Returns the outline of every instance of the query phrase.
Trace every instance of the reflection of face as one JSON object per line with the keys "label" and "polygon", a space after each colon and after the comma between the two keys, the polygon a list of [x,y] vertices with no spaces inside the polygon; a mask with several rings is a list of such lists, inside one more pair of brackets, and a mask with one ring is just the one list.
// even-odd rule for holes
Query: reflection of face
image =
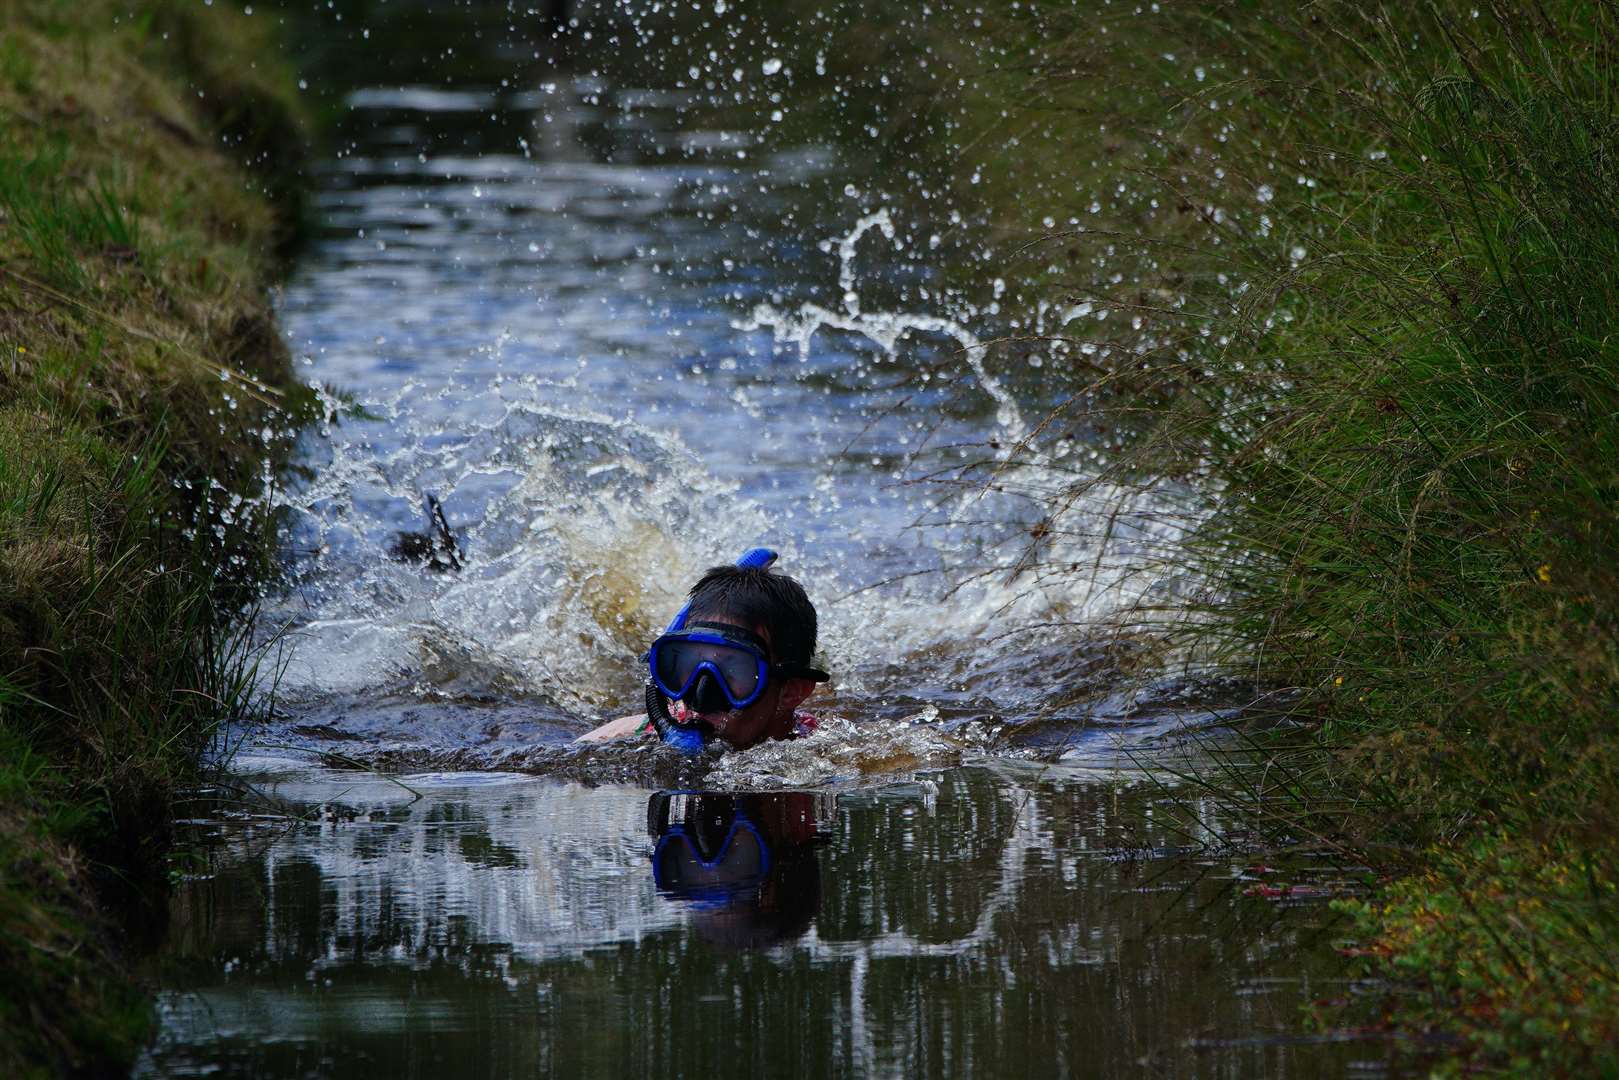
{"label": "reflection of face", "polygon": [[763,947],[795,938],[809,929],[820,903],[821,885],[815,844],[825,836],[820,823],[829,817],[831,806],[818,810],[816,794],[801,792],[743,795],[714,792],[659,792],[648,801],[648,825],[655,842],[652,873],[661,893],[672,899],[693,904],[692,925],[698,935],[713,943],[736,948]]}
{"label": "reflection of face", "polygon": [[[808,696],[814,685],[809,679],[783,678],[772,674],[758,698],[745,708],[694,714],[711,726],[718,735],[734,748],[744,749],[770,738],[785,738],[791,729],[794,709]],[[752,630],[765,640],[770,649],[770,663],[778,662],[768,632],[763,626],[750,626],[734,618],[721,614],[693,614],[691,618],[737,626]]]}

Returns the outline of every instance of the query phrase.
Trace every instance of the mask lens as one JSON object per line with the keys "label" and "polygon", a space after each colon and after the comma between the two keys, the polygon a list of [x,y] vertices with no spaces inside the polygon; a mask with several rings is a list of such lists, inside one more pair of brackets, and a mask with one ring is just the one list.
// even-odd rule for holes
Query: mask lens
{"label": "mask lens", "polygon": [[732,648],[721,648],[713,660],[721,673],[733,699],[742,700],[752,695],[758,681],[758,662],[753,654],[744,650]]}
{"label": "mask lens", "polygon": [[700,665],[708,663],[719,673],[735,702],[745,700],[754,693],[759,677],[759,661],[753,653],[743,648],[719,643],[686,639],[662,640],[654,651],[655,672],[659,680],[667,690],[679,693],[695,675]]}
{"label": "mask lens", "polygon": [[681,641],[661,641],[654,646],[652,657],[655,675],[665,691],[673,695],[678,695],[695,672],[697,661],[696,654],[687,648],[689,643]]}

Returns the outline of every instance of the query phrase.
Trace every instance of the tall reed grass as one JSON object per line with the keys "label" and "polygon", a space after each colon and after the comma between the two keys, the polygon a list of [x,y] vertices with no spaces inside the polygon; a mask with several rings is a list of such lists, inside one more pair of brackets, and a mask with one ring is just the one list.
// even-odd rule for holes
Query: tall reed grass
{"label": "tall reed grass", "polygon": [[1305,198],[1271,204],[1295,265],[1268,275],[1256,260],[1223,349],[1194,356],[1155,445],[1217,486],[1220,501],[1191,544],[1203,574],[1219,587],[1213,613],[1234,644],[1233,657],[1306,690],[1338,745],[1397,727],[1401,749],[1366,762],[1384,784],[1435,786],[1422,800],[1391,800],[1376,829],[1387,836],[1391,818],[1421,840],[1479,818],[1554,830],[1565,824],[1511,798],[1517,792],[1605,810],[1608,774],[1589,753],[1607,746],[1612,699],[1615,511],[1611,470],[1619,380],[1610,341],[1619,325],[1619,172],[1614,161],[1610,12],[1573,4],[1558,12],[1340,10],[1333,19],[1270,27],[1247,55],[1283,59],[1258,115],[1286,128],[1312,183]]}
{"label": "tall reed grass", "polygon": [[[1002,370],[1038,351],[1045,391],[1063,399],[1036,437],[1098,447],[1102,465],[1059,485],[1009,563],[1030,577],[1055,575],[1043,553],[1053,535],[1109,538],[1119,521],[1084,496],[1109,488],[1131,493],[1124,515],[1172,488],[1184,517],[1133,552],[1136,573],[1176,580],[1116,618],[1109,632],[1153,636],[1176,659],[1262,688],[1247,732],[1209,747],[1220,767],[1195,779],[1279,842],[1325,843],[1399,881],[1350,911],[1363,964],[1390,980],[1387,1007],[1400,1030],[1458,1035],[1447,1070],[1472,1066],[1564,1075],[1619,1069],[1619,636],[1619,79],[1619,8],[1574,2],[1284,5],[1262,1],[1074,9],[1062,3],[1027,3],[989,23],[1003,61],[984,74],[983,143],[963,166],[1027,223],[1008,268],[1064,315],[1062,328],[999,345]],[[996,477],[1040,466],[1031,454]]]}

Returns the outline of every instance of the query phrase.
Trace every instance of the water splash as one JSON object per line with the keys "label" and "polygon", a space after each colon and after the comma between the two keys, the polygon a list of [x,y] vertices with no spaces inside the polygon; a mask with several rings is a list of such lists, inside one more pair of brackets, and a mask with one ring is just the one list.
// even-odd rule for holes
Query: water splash
{"label": "water splash", "polygon": [[812,337],[825,328],[863,336],[893,358],[900,343],[915,333],[940,336],[953,340],[960,346],[960,354],[982,389],[996,404],[996,423],[1006,438],[998,454],[1005,458],[1027,432],[1021,411],[1013,395],[984,366],[984,344],[971,330],[956,321],[936,315],[911,312],[864,312],[857,284],[855,261],[860,240],[874,228],[897,247],[895,228],[889,210],[883,209],[861,218],[850,232],[832,243],[823,243],[822,250],[837,249],[842,310],[838,312],[812,302],[802,302],[794,312],[785,312],[766,302],[755,306],[750,317],[735,324],[740,331],[770,329],[778,342],[796,345],[801,361],[809,359]]}
{"label": "water splash", "polygon": [[971,749],[970,740],[920,724],[920,715],[876,723],[855,724],[835,717],[824,718],[811,736],[793,741],[765,743],[743,752],[725,754],[704,777],[705,786],[728,791],[765,791],[834,785],[849,787],[865,784],[892,785],[896,779],[919,771],[957,766]]}
{"label": "water splash", "polygon": [[[330,428],[310,451],[317,478],[283,500],[300,558],[297,589],[270,606],[272,621],[287,631],[288,657],[278,685],[282,701],[300,709],[329,713],[340,702],[345,727],[359,723],[387,744],[497,750],[508,737],[477,734],[454,711],[484,705],[538,704],[584,723],[636,707],[639,654],[701,569],[765,538],[783,551],[785,568],[807,582],[822,611],[822,658],[836,673],[840,708],[850,715],[895,715],[886,702],[950,701],[953,715],[985,718],[1041,712],[1042,697],[1078,656],[1074,626],[1136,601],[1125,574],[1086,592],[1070,576],[988,577],[940,595],[945,572],[860,590],[870,571],[842,553],[806,552],[780,530],[767,509],[708,472],[675,434],[590,412],[541,404],[564,388],[541,378],[505,380],[498,399],[476,401],[462,424],[435,415],[467,392],[461,385],[432,389],[412,383],[370,408],[372,423]],[[441,495],[467,555],[461,574],[432,574],[382,557],[396,530],[415,526],[422,491]],[[817,743],[775,765],[749,765],[777,782],[812,783],[862,768],[839,757],[817,758]],[[887,748],[861,745],[866,758],[936,763],[959,756],[962,746],[913,732]],[[927,555],[943,568],[968,556],[981,536],[965,526],[953,535],[931,534]],[[1099,558],[1095,536],[1075,535],[1046,540],[1042,563]],[[1107,540],[1111,558],[1130,559],[1150,541],[1127,521],[1115,523]],[[381,706],[398,700],[452,707],[445,728],[417,715],[407,723]],[[979,504],[985,517],[1005,513],[1004,496]]]}
{"label": "water splash", "polygon": [[[411,428],[406,394],[378,410],[401,440],[380,454],[365,432],[330,432],[317,480],[284,501],[296,547],[312,554],[299,565],[299,588],[271,609],[290,630],[290,653],[279,691],[295,700],[347,694],[399,692],[427,698],[536,696],[587,715],[630,693],[635,654],[678,601],[680,588],[721,551],[745,545],[767,530],[762,515],[743,505],[722,517],[703,513],[707,504],[735,499],[734,487],[712,479],[673,438],[602,416],[555,410],[531,402],[507,405],[493,421],[456,430]],[[461,574],[433,574],[380,557],[395,530],[415,524],[410,515],[426,490],[438,491],[462,533],[467,565]]]}
{"label": "water splash", "polygon": [[[1072,447],[1042,447],[1010,387],[988,368],[981,328],[951,317],[873,301],[865,280],[920,268],[886,209],[819,243],[837,265],[826,281],[796,259],[774,211],[738,232],[713,227],[716,199],[739,175],[719,161],[683,170],[594,161],[585,148],[535,144],[521,154],[437,157],[378,172],[378,156],[355,155],[322,199],[334,231],[287,291],[288,322],[316,377],[359,390],[369,415],[312,433],[305,458],[315,478],[281,500],[292,527],[294,590],[270,603],[271,623],[287,632],[279,699],[307,722],[393,747],[509,749],[514,732],[552,737],[637,707],[640,652],[700,571],[762,541],[783,551],[783,568],[806,583],[821,612],[822,661],[834,671],[841,714],[885,721],[935,702],[957,719],[1044,714],[1040,696],[1082,650],[1088,620],[1131,607],[1158,575],[1149,554],[1161,541],[1145,517],[1114,518],[1097,530],[1107,492],[1068,503],[1024,560],[1006,558],[1007,543],[1029,538],[1060,477],[1089,466]],[[821,330],[860,337],[894,360],[907,348],[944,346],[943,367],[992,401],[994,416],[952,421],[951,438],[995,445],[995,488],[967,476],[949,497],[907,480],[909,419],[869,436],[860,427],[889,404],[877,388],[827,378],[845,360]],[[460,574],[434,574],[386,558],[399,530],[417,529],[425,492],[440,496],[467,556]],[[794,296],[835,281],[840,303],[756,304],[758,297]],[[803,364],[784,369],[758,333],[796,346]],[[838,451],[858,432],[874,446],[868,465]],[[436,116],[423,102],[388,100],[387,106]],[[698,134],[657,120],[658,139]],[[578,87],[573,104],[584,111],[599,88]],[[804,173],[783,168],[780,184],[802,185]],[[1090,582],[1077,582],[1070,569],[1094,565]],[[555,113],[564,88],[538,106]]]}

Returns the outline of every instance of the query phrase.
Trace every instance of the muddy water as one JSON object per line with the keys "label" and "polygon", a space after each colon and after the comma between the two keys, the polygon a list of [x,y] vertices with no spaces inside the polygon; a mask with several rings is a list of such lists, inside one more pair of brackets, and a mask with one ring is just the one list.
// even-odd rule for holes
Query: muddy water
{"label": "muddy water", "polygon": [[[1017,560],[1041,514],[1042,473],[1003,462],[1014,443],[1054,476],[1092,467],[1086,446],[1041,443],[1037,420],[1056,392],[1037,378],[985,364],[981,342],[1020,326],[973,207],[939,181],[955,136],[947,123],[904,153],[867,151],[889,100],[955,74],[917,25],[875,25],[935,62],[834,86],[854,12],[805,4],[723,17],[727,5],[586,7],[565,43],[516,7],[353,3],[287,17],[317,93],[339,116],[340,149],[315,176],[320,229],[280,299],[283,324],[310,381],[346,392],[304,448],[308,479],[276,494],[288,521],[289,587],[266,603],[276,651],[261,680],[274,720],[229,736],[226,774],[195,803],[161,978],[163,1026],[144,1074],[451,1076],[678,1074],[1340,1074],[1376,1065],[1380,1047],[1301,1036],[1301,1005],[1344,992],[1324,906],[1247,896],[1267,879],[1213,840],[1225,825],[1152,766],[1196,767],[1184,735],[1232,715],[1242,688],[1125,679],[1117,665],[1133,648],[1109,619],[1175,587],[1167,490],[1124,507],[1103,487],[1107,530],[1045,537],[1031,563],[1092,568],[1087,576],[973,572]],[[779,549],[822,612],[821,662],[835,673],[814,738],[692,760],[641,742],[582,751],[574,736],[637,705],[637,656],[697,571],[760,542]],[[433,573],[388,555],[431,491],[442,501],[466,557],[460,572]]]}

